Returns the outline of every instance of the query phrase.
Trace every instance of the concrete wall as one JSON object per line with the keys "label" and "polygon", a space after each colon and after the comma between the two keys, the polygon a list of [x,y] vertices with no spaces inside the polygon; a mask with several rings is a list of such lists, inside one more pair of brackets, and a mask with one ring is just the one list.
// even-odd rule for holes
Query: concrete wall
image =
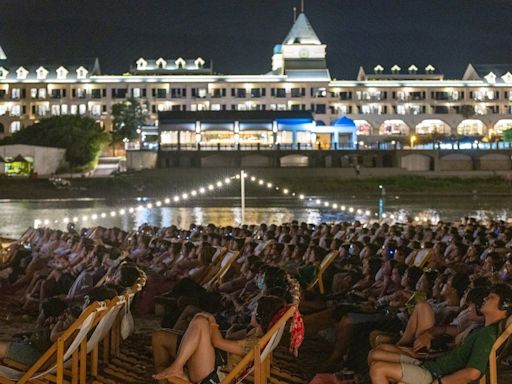
{"label": "concrete wall", "polygon": [[499,154],[488,154],[480,157],[480,164],[479,169],[484,170],[511,170],[511,162],[510,157],[505,155]]}
{"label": "concrete wall", "polygon": [[153,151],[127,151],[126,156],[127,160],[126,165],[128,170],[133,170],[152,169],[157,167],[157,163],[158,153]]}
{"label": "concrete wall", "polygon": [[473,170],[473,162],[472,158],[468,155],[460,154],[452,154],[444,156],[440,159],[440,171],[469,171]]}
{"label": "concrete wall", "polygon": [[401,159],[401,168],[405,169],[409,171],[427,171],[431,170],[431,166],[432,158],[428,156],[420,154],[410,154],[412,155],[403,156]]}
{"label": "concrete wall", "polygon": [[10,145],[0,146],[0,157],[14,157],[21,155],[26,158],[33,158],[33,171],[39,175],[49,175],[56,173],[57,169],[65,163],[65,149],[28,145],[16,144],[14,145]]}

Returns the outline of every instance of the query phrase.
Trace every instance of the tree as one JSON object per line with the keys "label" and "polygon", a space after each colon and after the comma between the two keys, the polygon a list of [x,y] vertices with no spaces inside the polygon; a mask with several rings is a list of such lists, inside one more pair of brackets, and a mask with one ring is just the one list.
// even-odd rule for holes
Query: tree
{"label": "tree", "polygon": [[94,168],[103,147],[109,140],[109,136],[96,121],[90,118],[77,115],[67,115],[65,116],[56,116],[44,119],[37,123],[27,127],[0,141],[0,144],[23,144],[44,146],[62,148],[66,149],[65,159],[69,164],[71,170],[75,170],[86,171]]}
{"label": "tree", "polygon": [[460,114],[465,118],[469,118],[474,116],[475,114],[475,110],[474,106],[470,105],[462,105],[460,109]]}
{"label": "tree", "polygon": [[113,153],[115,157],[115,145],[121,142],[125,139],[132,140],[138,137],[137,131],[141,126],[145,124],[148,112],[146,104],[141,103],[135,99],[131,98],[124,102],[115,104],[112,107],[112,121],[113,123],[111,136],[112,142]]}

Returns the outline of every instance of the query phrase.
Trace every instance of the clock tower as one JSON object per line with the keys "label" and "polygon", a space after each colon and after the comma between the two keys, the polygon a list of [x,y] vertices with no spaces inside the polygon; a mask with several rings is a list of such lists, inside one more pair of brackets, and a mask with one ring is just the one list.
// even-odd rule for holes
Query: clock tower
{"label": "clock tower", "polygon": [[1,46],[0,47],[0,60],[6,60],[7,58]]}
{"label": "clock tower", "polygon": [[277,45],[274,50],[273,63],[273,71],[278,71],[283,73],[289,70],[299,70],[326,69],[326,45],[322,44],[310,23],[305,14],[301,13],[297,18],[293,26],[281,45]]}

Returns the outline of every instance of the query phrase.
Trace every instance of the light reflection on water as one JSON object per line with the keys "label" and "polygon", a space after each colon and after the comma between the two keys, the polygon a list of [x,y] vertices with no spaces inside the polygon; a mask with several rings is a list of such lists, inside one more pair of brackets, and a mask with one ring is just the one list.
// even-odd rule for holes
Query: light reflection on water
{"label": "light reflection on water", "polygon": [[[122,216],[108,217],[94,221],[88,220],[85,225],[119,226],[124,229],[133,229],[144,223],[160,226],[175,224],[180,227],[187,227],[192,223],[213,223],[217,225],[239,225],[241,220],[241,211],[238,198],[220,198],[191,202],[191,207],[165,207],[137,210],[133,213]],[[389,215],[393,214],[403,220],[407,215],[445,220],[457,220],[466,215],[504,219],[511,217],[512,197],[467,197],[437,196],[431,199],[427,196],[403,197],[387,196],[384,205],[384,211]],[[0,236],[14,237],[19,235],[37,219],[48,219],[53,227],[64,228],[63,224],[53,225],[54,220],[62,221],[64,217],[80,217],[103,211],[109,212],[113,209],[138,205],[137,201],[133,200],[110,202],[104,200],[78,199],[76,200],[63,200],[39,201],[31,200],[13,201],[0,201]],[[247,224],[288,222],[294,219],[311,223],[328,222],[354,219],[355,215],[316,207],[312,203],[308,206],[292,198],[259,198],[247,199],[245,216]],[[373,214],[379,211],[379,201],[375,198],[344,197],[331,199],[361,210],[372,210]]]}

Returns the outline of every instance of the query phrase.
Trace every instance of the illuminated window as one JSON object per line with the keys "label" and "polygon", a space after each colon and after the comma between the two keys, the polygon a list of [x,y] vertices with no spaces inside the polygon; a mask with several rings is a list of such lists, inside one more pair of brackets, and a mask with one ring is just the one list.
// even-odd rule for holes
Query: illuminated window
{"label": "illuminated window", "polygon": [[56,115],[60,115],[60,105],[52,105],[51,108],[51,115],[56,116]]}
{"label": "illuminated window", "polygon": [[13,133],[17,132],[21,129],[21,125],[20,121],[13,121],[10,126],[10,132]]}

